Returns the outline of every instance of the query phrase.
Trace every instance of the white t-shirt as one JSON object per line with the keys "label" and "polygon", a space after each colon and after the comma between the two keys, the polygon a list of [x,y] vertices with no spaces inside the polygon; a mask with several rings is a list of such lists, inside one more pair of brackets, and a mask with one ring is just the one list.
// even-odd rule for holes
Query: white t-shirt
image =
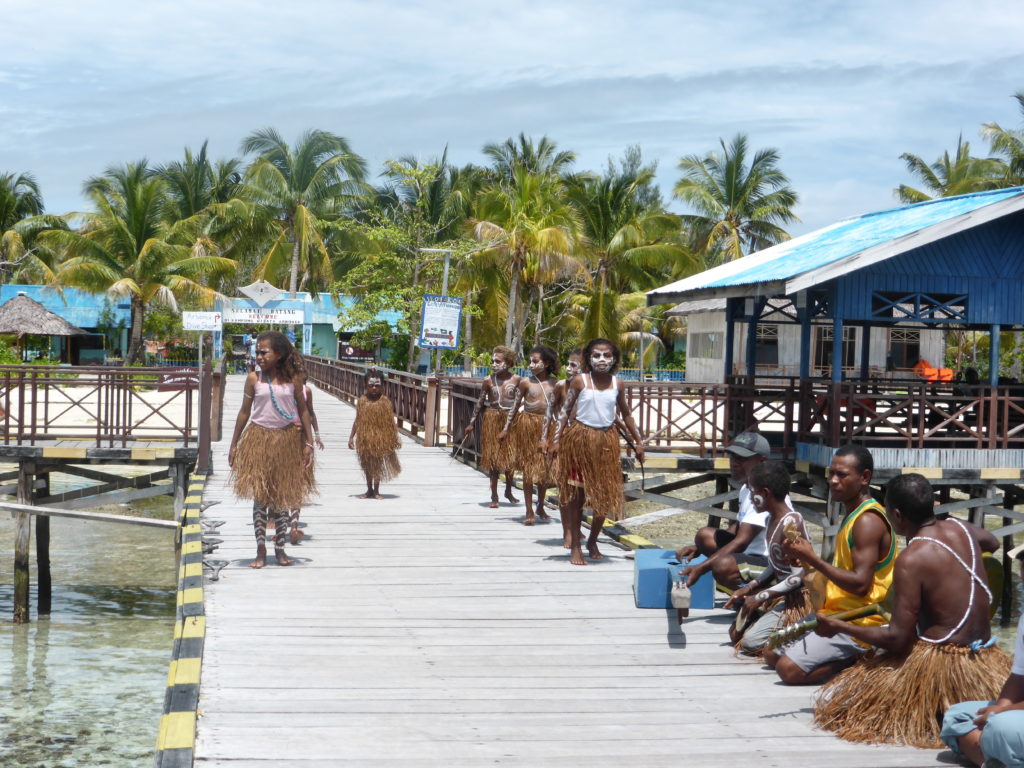
{"label": "white t-shirt", "polygon": [[[767,556],[768,552],[766,540],[766,529],[770,517],[768,512],[758,512],[752,503],[752,492],[748,485],[744,483],[739,492],[739,509],[737,515],[737,524],[749,524],[759,527],[759,531],[744,551],[747,554]],[[787,495],[785,501],[788,508],[793,509],[791,498]]]}
{"label": "white t-shirt", "polygon": [[1023,613],[1017,625],[1016,636],[1016,643],[1011,671],[1012,674],[1024,676],[1024,615]]}

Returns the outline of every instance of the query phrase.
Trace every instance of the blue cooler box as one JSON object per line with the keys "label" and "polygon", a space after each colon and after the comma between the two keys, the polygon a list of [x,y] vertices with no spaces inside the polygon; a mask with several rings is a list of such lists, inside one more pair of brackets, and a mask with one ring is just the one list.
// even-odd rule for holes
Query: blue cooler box
{"label": "blue cooler box", "polygon": [[[638,608],[671,608],[671,586],[674,581],[680,581],[679,570],[683,567],[678,559],[674,550],[652,549],[639,549],[635,551],[634,570],[634,593],[635,603]],[[708,572],[701,576],[691,590],[691,609],[710,609],[714,607],[714,583],[712,574]],[[705,556],[696,556],[688,564],[697,564],[705,560]]]}

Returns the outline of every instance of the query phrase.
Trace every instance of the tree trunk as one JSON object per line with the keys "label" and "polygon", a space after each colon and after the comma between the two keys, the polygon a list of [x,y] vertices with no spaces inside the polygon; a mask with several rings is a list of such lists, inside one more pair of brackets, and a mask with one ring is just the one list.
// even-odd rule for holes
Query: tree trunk
{"label": "tree trunk", "polygon": [[506,321],[505,345],[515,350],[516,333],[519,298],[520,268],[519,259],[514,257],[513,261]]}
{"label": "tree trunk", "polygon": [[144,315],[144,307],[140,299],[133,296],[131,300],[131,328],[130,333],[129,348],[125,357],[124,364],[131,365],[136,362],[141,357],[142,349],[142,339]]}
{"label": "tree trunk", "polygon": [[540,333],[542,325],[544,292],[542,287],[539,283],[536,287],[536,315],[534,333],[533,345],[537,345],[541,343],[540,337]]}
{"label": "tree trunk", "polygon": [[298,289],[298,276],[300,261],[300,245],[293,231],[293,239],[292,259],[289,280],[289,293],[293,299]]}
{"label": "tree trunk", "polygon": [[471,374],[473,362],[472,355],[472,316],[469,310],[474,298],[475,291],[470,290],[467,295],[463,310],[465,314],[464,346],[463,363],[464,369],[469,370]]}

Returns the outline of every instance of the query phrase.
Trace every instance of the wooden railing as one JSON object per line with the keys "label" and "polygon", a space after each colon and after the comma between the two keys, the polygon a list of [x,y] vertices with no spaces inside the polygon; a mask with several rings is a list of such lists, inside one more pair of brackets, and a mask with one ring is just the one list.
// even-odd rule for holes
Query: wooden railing
{"label": "wooden railing", "polygon": [[[403,423],[402,429],[413,437],[417,437],[429,445],[433,445],[433,438],[437,434],[438,406],[438,392],[436,379],[387,368],[374,366],[385,373],[384,394],[392,401],[397,416]],[[303,359],[310,383],[353,405],[365,390],[365,373],[369,366],[361,364],[305,355]]]}
{"label": "wooden railing", "polygon": [[34,444],[39,441],[68,440],[92,442],[98,447],[127,447],[130,442],[155,439],[180,441],[187,447],[198,439],[195,396],[198,387],[195,368],[188,372],[169,369],[93,366],[52,366],[17,365],[0,367],[0,424],[3,430],[3,444]]}

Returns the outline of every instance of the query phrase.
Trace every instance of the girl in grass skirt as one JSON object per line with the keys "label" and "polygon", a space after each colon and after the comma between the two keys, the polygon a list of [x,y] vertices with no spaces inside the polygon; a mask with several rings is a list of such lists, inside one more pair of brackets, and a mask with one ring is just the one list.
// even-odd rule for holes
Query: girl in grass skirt
{"label": "girl in grass skirt", "polygon": [[474,430],[477,418],[482,413],[482,419],[480,439],[481,450],[480,469],[488,473],[491,493],[490,508],[499,508],[498,487],[499,473],[505,472],[505,498],[512,504],[518,503],[512,492],[514,461],[510,444],[499,440],[499,436],[506,423],[508,412],[513,406],[520,376],[511,373],[516,361],[516,352],[506,347],[497,345],[492,352],[492,373],[484,380],[480,397],[477,402],[470,420],[464,431],[464,439]]}
{"label": "girl in grass skirt", "polygon": [[[542,450],[542,443],[546,441],[547,415],[553,397],[554,383],[553,378],[558,374],[558,361],[555,351],[547,346],[539,345],[531,349],[529,357],[530,378],[520,378],[513,406],[509,412],[503,429],[499,436],[499,441],[508,444],[511,451],[515,468],[522,472],[525,498],[526,514],[523,525],[533,525],[538,516],[543,522],[551,519],[544,508],[546,490],[553,482],[550,459]],[[537,488],[536,515],[533,506],[533,486]]]}
{"label": "girl in grass skirt", "polygon": [[381,482],[391,481],[399,475],[401,468],[396,452],[401,447],[394,410],[391,401],[382,393],[383,373],[375,369],[369,369],[366,374],[364,393],[357,402],[357,411],[348,442],[348,447],[357,451],[357,455],[367,483],[367,491],[359,498],[368,499],[382,499],[379,489]]}
{"label": "girl in grass skirt", "polygon": [[253,499],[253,522],[258,554],[249,567],[262,568],[266,563],[266,533],[269,521],[274,521],[275,556],[278,564],[284,566],[292,564],[284,549],[290,510],[301,507],[316,490],[314,472],[314,438],[306,398],[302,396],[305,379],[299,355],[285,335],[276,331],[268,331],[257,336],[256,355],[259,371],[247,374],[242,404],[237,418],[228,456],[233,488],[238,497]]}
{"label": "girl in grass skirt", "polygon": [[[616,345],[607,339],[594,339],[584,348],[583,373],[572,380],[568,388],[565,402],[549,451],[558,461],[559,496],[566,499],[571,537],[570,560],[574,565],[585,565],[580,542],[583,504],[593,508],[594,516],[587,544],[589,557],[596,560],[602,557],[596,542],[606,518],[621,520],[624,510],[624,494],[616,420],[620,417],[632,439],[638,461],[643,462],[642,441],[625,400],[624,392],[614,373],[619,366],[620,354]],[[576,419],[570,426],[570,418]]]}

